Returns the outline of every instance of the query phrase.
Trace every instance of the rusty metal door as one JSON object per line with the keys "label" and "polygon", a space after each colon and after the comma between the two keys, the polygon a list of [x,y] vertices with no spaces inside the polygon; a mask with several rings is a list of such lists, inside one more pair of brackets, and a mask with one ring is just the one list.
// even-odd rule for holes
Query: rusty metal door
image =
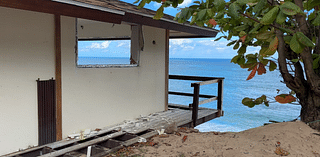
{"label": "rusty metal door", "polygon": [[55,80],[51,79],[52,80],[37,80],[38,101],[38,128],[39,136],[38,141],[39,145],[42,145],[56,141],[56,103],[55,84]]}

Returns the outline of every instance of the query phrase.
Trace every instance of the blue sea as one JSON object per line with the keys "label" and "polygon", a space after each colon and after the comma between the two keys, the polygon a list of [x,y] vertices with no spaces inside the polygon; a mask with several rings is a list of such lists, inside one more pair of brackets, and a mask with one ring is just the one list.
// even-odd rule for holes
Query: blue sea
{"label": "blue sea", "polygon": [[[277,94],[277,89],[279,89],[281,93],[289,93],[290,91],[284,84],[280,82],[282,80],[279,71],[267,72],[267,74],[261,75],[257,75],[252,79],[246,82],[246,79],[250,72],[245,69],[240,68],[237,64],[230,63],[230,59],[192,59],[170,58],[169,67],[169,75],[176,75],[200,76],[219,77],[224,77],[223,104],[224,116],[212,120],[196,127],[202,132],[209,131],[219,131],[223,132],[230,131],[237,132],[264,125],[264,123],[268,123],[269,120],[280,121],[289,121],[298,117],[301,109],[299,105],[285,104],[281,104],[274,102],[274,98]],[[264,94],[273,102],[269,107],[263,105],[259,105],[252,108],[242,105],[241,101],[244,97],[257,98]],[[190,81],[169,80],[169,90],[172,91],[188,92],[192,93],[193,89],[190,84]],[[187,105],[192,103],[192,97],[176,96],[169,95],[169,103],[182,104]],[[212,84],[201,86],[200,91],[201,94],[206,94],[217,95],[217,84]],[[78,63],[83,64],[89,64],[97,61],[97,58],[79,58]],[[201,105],[201,107],[217,108],[216,101],[210,103]],[[112,62],[116,60],[119,63],[127,63],[129,59],[117,58],[112,58]],[[98,58],[99,62],[102,63],[107,62],[107,58]]]}

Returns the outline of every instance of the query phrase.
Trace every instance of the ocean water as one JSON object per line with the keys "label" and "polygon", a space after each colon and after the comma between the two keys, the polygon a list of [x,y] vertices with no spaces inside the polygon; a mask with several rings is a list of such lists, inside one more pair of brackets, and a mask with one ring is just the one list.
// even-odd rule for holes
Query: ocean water
{"label": "ocean water", "polygon": [[[245,130],[263,125],[271,120],[280,121],[288,121],[297,118],[300,114],[300,106],[288,104],[281,104],[274,102],[274,98],[277,94],[277,89],[279,89],[281,93],[287,93],[290,91],[284,84],[280,82],[282,80],[279,71],[267,72],[267,74],[261,75],[256,75],[253,79],[246,81],[246,79],[250,72],[245,69],[240,68],[237,64],[230,63],[230,59],[174,59],[170,58],[169,73],[173,75],[207,76],[214,77],[224,77],[223,104],[224,116],[212,120],[196,127],[202,132],[209,131],[219,131],[223,132],[230,131],[236,132]],[[259,97],[264,94],[273,102],[268,108],[264,105],[259,105],[252,108],[242,105],[241,101],[245,97],[255,98]],[[192,93],[193,89],[190,85],[191,81],[183,81],[169,80],[169,91],[186,91]],[[217,84],[212,84],[210,85],[205,85],[200,87],[200,94],[208,94],[217,95]],[[192,102],[192,98],[188,98],[179,96],[169,96],[169,103],[178,103],[187,105]],[[201,105],[202,107],[217,108],[216,101],[210,103]]]}
{"label": "ocean water", "polygon": [[[252,79],[246,82],[246,79],[250,72],[241,68],[237,64],[230,63],[230,59],[182,59],[170,58],[169,67],[169,74],[174,75],[204,76],[215,77],[224,77],[223,104],[224,116],[212,120],[196,127],[202,132],[209,131],[219,131],[223,132],[230,131],[237,132],[260,126],[270,121],[268,120],[283,121],[287,121],[292,120],[298,117],[300,113],[300,106],[288,104],[270,103],[269,108],[263,105],[259,105],[251,108],[242,105],[241,101],[245,97],[257,98],[264,94],[272,101],[277,94],[277,89],[279,89],[281,93],[288,93],[290,90],[282,83],[279,71],[267,72],[267,74],[261,75],[257,75]],[[113,64],[117,63],[124,64],[129,64],[129,58],[91,58],[79,57],[78,63],[81,64],[108,63]],[[191,86],[191,81],[169,80],[169,91],[176,91],[193,93],[193,89]],[[192,103],[192,97],[176,96],[169,95],[169,103],[183,104],[186,105]],[[201,94],[206,94],[217,95],[217,84],[212,84],[201,86],[200,91]],[[216,101],[201,105],[201,107],[217,108]]]}

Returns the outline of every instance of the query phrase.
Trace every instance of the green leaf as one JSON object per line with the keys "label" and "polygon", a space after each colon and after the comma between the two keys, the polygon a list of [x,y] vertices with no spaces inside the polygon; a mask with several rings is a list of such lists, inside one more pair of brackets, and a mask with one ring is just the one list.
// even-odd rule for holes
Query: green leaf
{"label": "green leaf", "polygon": [[136,1],[132,3],[135,4],[139,2],[141,0],[136,0]]}
{"label": "green leaf", "polygon": [[259,40],[266,40],[271,38],[276,35],[274,33],[273,31],[266,31],[264,32],[263,32],[259,34],[256,35],[256,38]]}
{"label": "green leaf", "polygon": [[234,30],[239,31],[243,31],[248,28],[248,25],[241,25],[236,27],[235,26]]}
{"label": "green leaf", "polygon": [[315,19],[313,20],[312,24],[316,26],[319,26],[320,24],[320,15],[317,15]]}
{"label": "green leaf", "polygon": [[142,0],[137,7],[139,9],[143,8],[145,6],[146,2],[146,0]]}
{"label": "green leaf", "polygon": [[275,7],[271,9],[268,13],[263,16],[260,22],[265,25],[267,25],[273,23],[273,22],[277,17],[277,15],[279,11],[279,7],[277,6],[275,6]]}
{"label": "green leaf", "polygon": [[239,54],[245,54],[246,52],[247,45],[246,47],[246,45],[242,45],[237,52]]}
{"label": "green leaf", "polygon": [[220,36],[220,37],[214,40],[215,41],[217,41],[224,37],[225,38],[227,36]]}
{"label": "green leaf", "polygon": [[225,13],[223,12],[225,11],[221,11],[220,13],[219,11],[215,17],[215,19],[219,19],[223,18]]}
{"label": "green leaf", "polygon": [[225,1],[223,0],[214,0],[214,3],[213,3],[215,7],[217,10],[218,11],[224,10],[225,6]]}
{"label": "green leaf", "polygon": [[211,9],[207,9],[207,13],[210,18],[214,16],[214,14]]}
{"label": "green leaf", "polygon": [[294,52],[300,54],[298,53],[302,53],[305,46],[301,44],[300,43],[297,38],[297,34],[294,34],[290,42],[290,47]]}
{"label": "green leaf", "polygon": [[229,46],[230,46],[236,43],[238,41],[235,40],[233,41],[231,41],[231,42],[226,45]]}
{"label": "green leaf", "polygon": [[240,44],[239,45],[239,41],[234,45],[233,50],[234,50],[238,49]]}
{"label": "green leaf", "polygon": [[283,37],[286,44],[290,44],[290,42],[292,38],[293,37],[288,35]]}
{"label": "green leaf", "polygon": [[274,71],[277,67],[276,63],[270,60],[269,61],[269,65],[270,63],[269,67],[269,71]]}
{"label": "green leaf", "polygon": [[205,9],[202,10],[197,13],[197,20],[202,21],[200,20],[204,20],[205,15],[206,17],[207,10]]}
{"label": "green leaf", "polygon": [[259,24],[254,27],[254,28],[250,30],[248,34],[250,34],[256,31],[261,28],[262,24],[259,23]]}
{"label": "green leaf", "polygon": [[254,15],[257,17],[261,14],[260,13],[263,9],[267,3],[267,0],[259,0],[256,6],[254,7],[252,11],[257,14]]}
{"label": "green leaf", "polygon": [[285,33],[294,34],[294,32],[292,30],[281,27],[279,27],[280,30]]}
{"label": "green leaf", "polygon": [[297,61],[298,63],[299,59],[292,59],[291,61],[296,63]]}
{"label": "green leaf", "polygon": [[250,0],[237,0],[237,3],[241,5],[244,5],[250,2]]}
{"label": "green leaf", "polygon": [[242,37],[246,35],[246,32],[245,31],[241,31],[239,34],[239,37]]}
{"label": "green leaf", "polygon": [[280,8],[283,13],[287,15],[292,15],[290,16],[295,15],[300,12],[301,12],[301,9],[295,4],[291,2],[287,1],[283,4],[279,6],[281,7]]}
{"label": "green leaf", "polygon": [[237,55],[235,56],[231,59],[231,63],[233,63],[237,64],[239,59],[241,58],[241,55]]}
{"label": "green leaf", "polygon": [[201,4],[201,2],[199,1],[194,1],[193,3]]}
{"label": "green leaf", "polygon": [[164,8],[163,4],[156,12],[156,14],[153,18],[158,20],[159,19],[163,17],[164,13],[163,14]]}
{"label": "green leaf", "polygon": [[314,60],[313,61],[313,69],[318,69],[319,67],[319,61],[320,57],[318,57]]}
{"label": "green leaf", "polygon": [[281,10],[277,16],[276,21],[278,24],[283,24],[284,23],[286,19],[286,16]]}
{"label": "green leaf", "polygon": [[232,3],[229,7],[228,11],[228,15],[233,18],[236,19],[240,18],[239,17],[239,16],[238,10],[240,10],[240,8],[236,3]]}
{"label": "green leaf", "polygon": [[318,0],[309,0],[305,3],[303,3],[304,10],[305,9],[309,11],[313,9],[315,9],[313,8],[319,5],[320,5],[320,1]]}
{"label": "green leaf", "polygon": [[246,97],[242,100],[242,104],[251,108],[255,106],[255,102],[254,104],[253,99]]}
{"label": "green leaf", "polygon": [[312,41],[301,32],[297,32],[296,35],[297,33],[297,38],[300,43],[306,46],[310,47],[314,47],[314,45]]}

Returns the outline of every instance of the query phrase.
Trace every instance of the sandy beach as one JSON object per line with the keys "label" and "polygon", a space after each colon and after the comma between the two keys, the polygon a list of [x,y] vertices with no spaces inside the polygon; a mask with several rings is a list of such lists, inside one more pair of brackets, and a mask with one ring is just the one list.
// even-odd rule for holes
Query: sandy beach
{"label": "sandy beach", "polygon": [[320,133],[317,131],[312,129],[307,125],[299,120],[295,122],[290,122],[276,123],[247,130],[240,132],[228,132],[224,133],[216,132],[199,132],[193,129],[179,128],[176,133],[164,135],[158,135],[150,139],[145,143],[138,143],[133,146],[125,148],[108,156],[128,156],[137,157],[141,156],[148,157],[154,156],[169,157],[189,157],[193,156],[210,157],[276,157],[280,156],[303,157],[320,157]]}

